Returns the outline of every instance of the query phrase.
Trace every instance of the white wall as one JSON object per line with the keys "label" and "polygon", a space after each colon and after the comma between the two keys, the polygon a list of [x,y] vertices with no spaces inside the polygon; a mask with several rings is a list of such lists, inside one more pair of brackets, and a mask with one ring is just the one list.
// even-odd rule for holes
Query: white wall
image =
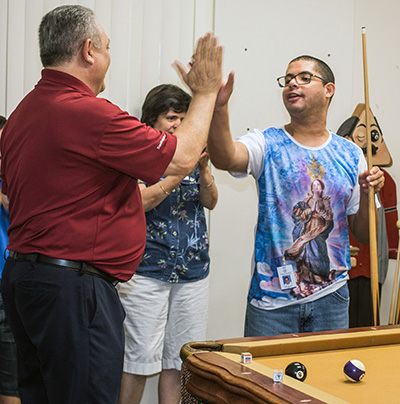
{"label": "white wall", "polygon": [[[351,115],[356,105],[364,101],[361,42],[361,26],[367,26],[368,63],[371,107],[378,119],[394,162],[389,171],[396,181],[400,178],[400,164],[397,158],[400,142],[397,132],[398,96],[400,92],[400,53],[397,46],[400,35],[400,26],[397,21],[400,10],[400,3],[396,0],[301,0],[147,0],[89,0],[77,2],[94,9],[100,22],[111,39],[112,62],[107,79],[107,91],[102,95],[135,115],[140,115],[140,107],[147,90],[160,83],[169,82],[179,85],[180,81],[170,65],[176,59],[187,62],[192,52],[195,38],[213,28],[225,47],[225,75],[232,69],[236,72],[235,91],[230,105],[232,133],[235,138],[250,129],[285,124],[288,118],[281,101],[281,93],[275,79],[284,73],[289,60],[304,53],[322,58],[331,66],[336,76],[337,90],[329,112],[328,125],[333,132]],[[221,199],[209,219],[212,264],[209,330],[209,339],[243,335],[243,323],[257,211],[256,193],[253,179],[235,180],[226,173],[213,169]],[[23,96],[32,88],[39,78],[41,68],[38,55],[37,28],[44,13],[61,4],[68,4],[72,1],[40,0],[0,0],[0,114],[8,116]],[[393,276],[394,261],[390,263],[388,282],[384,286],[382,324],[387,321],[388,300],[391,289],[390,280]],[[156,403],[156,377],[147,386],[143,403]]]}
{"label": "white wall", "polygon": [[[121,107],[136,115],[140,115],[140,107],[147,92],[154,86],[161,83],[170,83],[181,85],[180,80],[171,65],[174,60],[189,61],[196,38],[201,34],[212,29],[213,19],[213,0],[205,0],[198,2],[191,0],[83,0],[76,3],[92,8],[95,12],[99,21],[111,39],[111,51],[112,61],[106,81],[107,85],[106,91],[100,95],[108,98]],[[0,62],[0,114],[8,116],[27,92],[29,92],[40,78],[41,65],[39,56],[37,32],[42,16],[50,10],[60,5],[74,3],[67,0],[0,0],[0,51],[3,56]]]}

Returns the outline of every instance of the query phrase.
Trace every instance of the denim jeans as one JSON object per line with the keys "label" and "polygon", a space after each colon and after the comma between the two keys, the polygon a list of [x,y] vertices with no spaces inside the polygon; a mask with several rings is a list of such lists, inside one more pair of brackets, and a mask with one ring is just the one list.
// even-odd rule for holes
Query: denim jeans
{"label": "denim jeans", "polygon": [[348,328],[348,317],[349,295],[347,283],[334,292],[317,300],[308,303],[296,304],[272,310],[265,310],[255,307],[248,302],[247,306],[245,325],[245,337],[278,335],[289,333],[314,332]]}

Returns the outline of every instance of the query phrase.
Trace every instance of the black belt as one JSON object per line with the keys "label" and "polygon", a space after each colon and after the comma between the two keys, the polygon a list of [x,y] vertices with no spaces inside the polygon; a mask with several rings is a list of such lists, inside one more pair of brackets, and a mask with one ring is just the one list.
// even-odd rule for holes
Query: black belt
{"label": "black belt", "polygon": [[12,251],[9,251],[9,256],[13,259],[17,261],[29,261],[58,266],[69,269],[74,271],[87,273],[87,274],[99,277],[105,280],[115,286],[118,284],[119,280],[112,276],[102,271],[101,271],[90,265],[80,261],[75,261],[62,259],[58,259],[50,257],[37,253],[29,254],[25,254]]}

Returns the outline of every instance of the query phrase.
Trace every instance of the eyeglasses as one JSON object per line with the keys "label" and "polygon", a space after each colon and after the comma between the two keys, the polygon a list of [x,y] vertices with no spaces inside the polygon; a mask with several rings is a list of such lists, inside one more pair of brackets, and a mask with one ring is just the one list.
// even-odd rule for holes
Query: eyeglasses
{"label": "eyeglasses", "polygon": [[283,76],[277,78],[278,83],[281,88],[288,86],[291,81],[291,80],[295,79],[296,83],[299,85],[306,85],[310,83],[312,79],[312,77],[315,77],[323,81],[324,84],[327,84],[329,82],[327,80],[321,77],[309,72],[302,72],[296,75],[290,75],[290,74]]}

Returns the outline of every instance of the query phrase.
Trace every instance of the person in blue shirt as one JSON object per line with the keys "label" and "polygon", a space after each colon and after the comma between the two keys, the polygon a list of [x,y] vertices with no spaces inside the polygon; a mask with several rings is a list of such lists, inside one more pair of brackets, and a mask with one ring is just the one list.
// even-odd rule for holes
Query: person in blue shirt
{"label": "person in blue shirt", "polygon": [[[144,389],[147,376],[160,372],[159,383],[159,402],[165,404],[178,404],[180,400],[180,377],[181,361],[179,355],[180,349],[186,342],[206,339],[208,308],[209,243],[204,208],[213,209],[217,203],[218,191],[208,165],[208,153],[204,151],[192,173],[187,176],[166,176],[154,185],[140,184],[144,209],[146,213],[147,234],[146,247],[141,263],[136,273],[131,280],[118,286],[121,301],[126,311],[125,328],[125,348],[124,371],[119,404],[135,404],[140,402]],[[173,134],[184,118],[192,97],[176,86],[167,84],[155,87],[147,95],[142,108],[142,122],[159,130]]]}
{"label": "person in blue shirt", "polygon": [[[372,186],[377,193],[384,184],[383,172],[377,167],[367,170],[367,166],[361,147],[329,131],[326,126],[328,108],[335,92],[335,78],[329,66],[321,60],[306,54],[294,59],[289,63],[285,74],[276,80],[282,89],[282,98],[291,122],[281,127],[272,127],[247,133],[236,141],[232,139],[229,126],[228,101],[233,89],[233,73],[219,92],[208,140],[208,147],[212,163],[218,168],[229,171],[235,177],[242,178],[251,174],[256,181],[258,192],[258,220],[256,228],[254,255],[245,322],[245,336],[263,336],[289,333],[310,332],[348,328],[348,316],[349,294],[347,282],[351,266],[350,257],[349,230],[360,243],[368,243],[369,227],[368,189]],[[285,280],[289,275],[294,281],[288,285]]]}
{"label": "person in blue shirt", "polygon": [[[17,362],[16,345],[12,333],[5,315],[1,292],[0,295],[0,404],[20,404],[18,389]],[[0,195],[0,285],[1,283],[1,277],[6,257],[6,249],[8,242],[7,230],[10,224],[9,220],[8,201],[5,196]],[[6,122],[6,118],[0,115],[0,139],[1,133]],[[0,184],[1,189],[1,181]]]}

